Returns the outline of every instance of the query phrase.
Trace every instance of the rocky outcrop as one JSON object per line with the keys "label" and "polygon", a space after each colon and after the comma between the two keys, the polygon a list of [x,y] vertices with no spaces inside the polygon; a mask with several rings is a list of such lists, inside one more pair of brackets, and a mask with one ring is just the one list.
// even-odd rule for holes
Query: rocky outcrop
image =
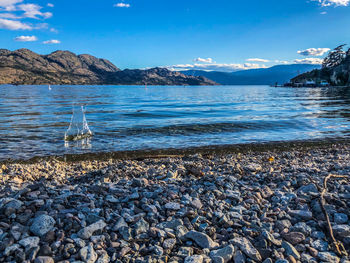
{"label": "rocky outcrop", "polygon": [[348,55],[340,64],[332,68],[323,68],[319,70],[315,70],[299,75],[291,80],[292,83],[304,83],[307,81],[312,80],[316,82],[316,83],[320,83],[322,81],[326,81],[332,85],[335,86],[350,86],[350,55]]}
{"label": "rocky outcrop", "polygon": [[0,49],[0,84],[25,84],[29,85],[52,84],[85,85],[100,84],[129,85],[212,85],[217,84],[203,77],[186,76],[178,72],[174,72],[163,68],[157,68],[145,70],[124,70],[122,71],[109,61],[104,59],[100,59],[87,54],[77,55],[68,51],[57,51],[47,55],[40,55],[27,49],[20,49],[13,52],[5,49]]}

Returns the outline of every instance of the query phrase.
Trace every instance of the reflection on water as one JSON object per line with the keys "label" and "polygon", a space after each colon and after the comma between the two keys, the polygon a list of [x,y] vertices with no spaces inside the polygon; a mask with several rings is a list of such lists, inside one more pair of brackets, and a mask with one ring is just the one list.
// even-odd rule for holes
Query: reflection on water
{"label": "reflection on water", "polygon": [[[265,86],[185,87],[163,87],[109,86],[52,86],[50,91],[47,86],[7,86],[0,86],[0,159],[17,158],[27,158],[40,155],[110,151],[163,148],[172,148],[257,142],[296,140],[332,137],[348,137],[350,116],[350,90],[346,88],[277,88]],[[89,127],[84,116],[84,110],[77,106],[72,118],[72,105],[86,105],[86,117],[89,122]],[[73,138],[84,139],[76,141],[64,141],[65,133]],[[93,137],[85,138],[89,133],[90,129],[95,133]]]}

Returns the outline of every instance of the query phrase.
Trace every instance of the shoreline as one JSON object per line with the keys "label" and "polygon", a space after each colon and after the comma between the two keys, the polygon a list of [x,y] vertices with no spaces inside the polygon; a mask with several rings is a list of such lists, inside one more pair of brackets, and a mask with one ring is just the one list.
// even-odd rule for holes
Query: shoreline
{"label": "shoreline", "polygon": [[37,156],[25,159],[12,159],[10,158],[2,160],[0,158],[0,165],[5,164],[12,164],[16,163],[25,164],[33,164],[37,162],[43,161],[58,160],[64,162],[95,161],[102,161],[120,159],[135,159],[140,160],[150,158],[155,158],[192,155],[196,154],[207,155],[215,154],[218,155],[253,152],[280,151],[292,150],[295,149],[302,150],[322,148],[328,147],[334,145],[348,145],[350,148],[350,139],[342,138],[324,138],[326,139],[304,140],[282,141],[237,144],[219,145],[213,145],[196,147],[180,148],[151,149],[141,150],[121,151],[99,152],[93,152],[78,154],[48,155],[46,156]]}
{"label": "shoreline", "polygon": [[[334,262],[349,263],[349,256],[336,254],[329,236],[326,219],[319,202],[324,179],[328,174],[350,175],[350,141],[311,141],[288,144],[282,143],[238,148],[233,146],[219,149],[203,149],[190,154],[188,148],[183,155],[166,156],[142,155],[126,158],[63,161],[55,158],[41,159],[31,163],[9,163],[0,165],[0,262],[68,263],[73,262],[149,262],[170,263],[263,262],[267,263],[310,262]],[[328,191],[325,196],[326,208],[336,239],[341,242],[346,250],[350,252],[350,182],[346,179],[331,179],[328,184]]]}

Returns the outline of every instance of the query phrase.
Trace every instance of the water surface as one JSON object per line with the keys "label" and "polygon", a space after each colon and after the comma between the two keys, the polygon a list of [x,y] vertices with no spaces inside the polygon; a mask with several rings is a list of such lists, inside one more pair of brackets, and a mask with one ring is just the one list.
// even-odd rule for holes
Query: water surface
{"label": "water surface", "polygon": [[[70,153],[103,152],[148,149],[180,148],[200,146],[315,139],[340,137],[345,138],[349,136],[350,126],[350,89],[340,88],[279,88],[264,86],[223,86],[201,87],[112,86],[51,86],[51,90],[46,86],[17,86],[1,85],[0,90],[0,160],[12,158],[17,159],[27,159],[35,156],[58,155]],[[84,141],[64,143],[64,135],[72,118],[72,105],[85,107],[87,120],[94,136]]]}

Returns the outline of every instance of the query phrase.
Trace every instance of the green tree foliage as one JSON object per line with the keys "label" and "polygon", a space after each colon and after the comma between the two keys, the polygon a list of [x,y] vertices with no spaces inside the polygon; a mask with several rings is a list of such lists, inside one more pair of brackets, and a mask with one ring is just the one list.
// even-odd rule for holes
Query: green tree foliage
{"label": "green tree foliage", "polygon": [[336,66],[337,66],[342,63],[346,56],[350,53],[350,48],[346,53],[343,49],[346,44],[344,44],[335,48],[334,50],[330,51],[326,58],[324,60],[322,65],[323,69],[328,69],[333,68]]}

